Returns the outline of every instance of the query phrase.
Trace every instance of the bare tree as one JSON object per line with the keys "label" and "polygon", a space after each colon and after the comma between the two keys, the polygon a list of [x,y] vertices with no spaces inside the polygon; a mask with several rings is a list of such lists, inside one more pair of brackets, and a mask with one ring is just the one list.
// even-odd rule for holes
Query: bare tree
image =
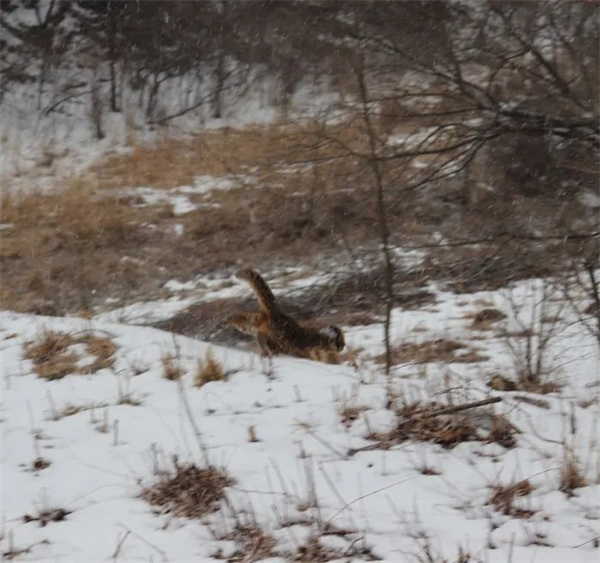
{"label": "bare tree", "polygon": [[385,374],[390,375],[392,361],[392,345],[390,339],[390,330],[392,310],[394,305],[394,266],[390,246],[390,232],[386,210],[386,200],[385,169],[378,157],[380,152],[381,142],[373,122],[372,107],[370,103],[367,72],[365,68],[364,61],[360,58],[355,58],[353,66],[357,82],[360,104],[360,116],[363,122],[368,142],[368,151],[366,155],[366,163],[371,172],[375,190],[378,225],[382,256],[385,266],[385,286],[386,292],[384,330],[385,360]]}

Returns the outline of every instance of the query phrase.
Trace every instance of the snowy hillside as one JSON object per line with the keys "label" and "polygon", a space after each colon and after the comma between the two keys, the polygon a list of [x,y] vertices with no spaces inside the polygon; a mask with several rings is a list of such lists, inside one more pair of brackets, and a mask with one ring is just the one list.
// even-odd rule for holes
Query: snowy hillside
{"label": "snowy hillside", "polygon": [[[5,312],[0,314],[2,365],[2,552],[5,558],[26,561],[334,561],[597,561],[600,511],[598,436],[600,361],[597,344],[560,299],[549,300],[540,312],[541,282],[524,282],[511,291],[458,295],[437,292],[437,302],[413,311],[395,310],[392,329],[398,358],[389,383],[376,360],[382,352],[380,325],[347,328],[350,352],[339,366],[278,356],[270,367],[255,354],[215,346],[153,329],[72,318],[51,318]],[[487,384],[495,376],[514,381],[516,365],[523,368],[527,341],[543,354],[543,380],[549,393],[491,390]],[[503,399],[497,404],[430,416],[436,410],[495,397]],[[197,377],[220,379],[197,386]],[[489,310],[504,313],[505,319],[490,317]],[[538,347],[548,333],[548,348]]]}

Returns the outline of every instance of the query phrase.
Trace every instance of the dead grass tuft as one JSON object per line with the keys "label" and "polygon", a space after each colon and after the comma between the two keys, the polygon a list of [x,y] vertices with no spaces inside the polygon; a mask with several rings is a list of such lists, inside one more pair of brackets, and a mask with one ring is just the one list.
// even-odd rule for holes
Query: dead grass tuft
{"label": "dead grass tuft", "polygon": [[587,486],[587,481],[581,468],[579,460],[571,448],[565,446],[562,465],[560,471],[560,485],[559,490],[565,493],[569,497],[573,497],[575,489]]}
{"label": "dead grass tuft", "polygon": [[8,550],[2,553],[3,558],[10,561],[11,560],[19,558],[22,555],[30,553],[33,546],[30,546],[26,548],[13,548]]}
{"label": "dead grass tuft", "polygon": [[42,457],[38,457],[33,461],[32,466],[33,471],[40,471],[49,467],[50,467],[51,463],[50,461]]}
{"label": "dead grass tuft", "polygon": [[361,414],[367,410],[367,407],[363,406],[364,405],[352,404],[347,402],[343,402],[339,410],[340,419],[342,424],[347,428],[348,428],[359,418]]}
{"label": "dead grass tuft", "polygon": [[70,346],[77,342],[70,335],[66,333],[44,330],[40,335],[37,340],[25,347],[24,358],[31,360],[34,364],[34,368],[39,377],[50,380],[60,379],[68,374],[77,372],[77,363],[79,356],[73,352],[68,350]]}
{"label": "dead grass tuft", "polygon": [[201,387],[208,383],[216,381],[225,381],[227,378],[227,374],[219,362],[215,360],[210,349],[207,351],[204,359],[199,359],[196,373],[194,381],[194,385],[197,387]]}
{"label": "dead grass tuft", "polygon": [[368,546],[363,538],[353,541],[345,551],[335,547],[323,544],[322,537],[329,535],[335,535],[343,538],[351,532],[344,530],[338,531],[325,529],[320,535],[312,534],[309,536],[304,544],[300,545],[294,553],[288,554],[287,561],[299,561],[303,563],[326,563],[336,560],[360,560],[377,561],[379,559]]}
{"label": "dead grass tuft", "polygon": [[497,309],[489,307],[486,307],[475,313],[466,316],[466,318],[472,318],[471,329],[480,331],[493,330],[493,325],[501,320],[505,319],[506,315]]}
{"label": "dead grass tuft", "polygon": [[309,537],[304,545],[299,546],[297,552],[293,554],[291,560],[309,563],[325,563],[334,560],[342,559],[345,554],[341,551],[325,545],[315,536]]}
{"label": "dead grass tuft", "polygon": [[537,380],[532,380],[519,374],[517,385],[517,389],[521,391],[532,393],[545,394],[554,393],[560,390],[561,386],[558,382],[550,381],[545,382]]}
{"label": "dead grass tuft", "polygon": [[517,390],[517,386],[515,382],[498,374],[494,374],[487,383],[488,387],[496,391],[512,391]]}
{"label": "dead grass tuft", "polygon": [[88,409],[91,407],[84,405],[76,405],[66,404],[56,415],[56,420],[58,420],[66,417],[73,416],[78,413]]}
{"label": "dead grass tuft", "polygon": [[47,509],[40,511],[37,515],[33,516],[26,513],[23,517],[23,522],[27,523],[35,521],[39,522],[40,527],[45,527],[48,523],[53,522],[58,522],[66,520],[66,518],[71,512],[61,508],[57,509]]}
{"label": "dead grass tuft", "polygon": [[496,414],[493,410],[481,408],[466,410],[449,414],[436,415],[440,411],[444,412],[448,408],[434,402],[425,405],[417,402],[403,405],[396,413],[398,422],[393,430],[387,432],[371,434],[368,439],[375,440],[377,448],[387,449],[408,441],[432,442],[449,449],[460,443],[470,441],[482,441],[488,443],[496,443],[508,449],[515,447],[517,429],[507,420],[505,416]]}
{"label": "dead grass tuft", "polygon": [[266,535],[258,526],[252,525],[238,525],[232,533],[228,535],[225,539],[232,540],[235,542],[236,548],[235,552],[227,558],[228,563],[251,563],[274,556],[274,548],[276,544],[275,540],[270,536]]}
{"label": "dead grass tuft", "polygon": [[92,335],[90,335],[81,340],[85,343],[88,354],[96,357],[92,364],[86,366],[83,370],[86,373],[95,373],[100,370],[114,367],[115,360],[114,355],[117,349],[117,346],[110,338]]}
{"label": "dead grass tuft", "polygon": [[515,507],[515,499],[519,497],[524,497],[529,495],[533,492],[533,488],[528,480],[523,480],[511,485],[497,485],[492,488],[492,492],[486,503],[494,506],[494,508],[503,514],[519,518],[528,518],[534,515],[534,511]]}
{"label": "dead grass tuft", "polygon": [[[504,377],[498,374],[494,374],[487,382],[488,387],[496,391],[508,392],[511,391],[522,391],[531,393],[546,394],[556,392],[560,389],[560,385],[555,382],[545,382],[535,379],[533,380],[519,375],[516,382],[510,379]],[[534,399],[520,398],[525,401],[534,404]]]}
{"label": "dead grass tuft", "polygon": [[174,461],[174,470],[164,475],[157,484],[142,491],[141,497],[152,505],[159,507],[161,513],[192,518],[199,518],[218,509],[218,503],[225,497],[224,488],[233,484],[233,480],[222,470],[214,467],[201,468],[193,464],[181,465]]}
{"label": "dead grass tuft", "polygon": [[248,441],[251,443],[256,443],[260,441],[257,436],[256,432],[256,428],[255,425],[250,425],[248,428]]}
{"label": "dead grass tuft", "polygon": [[[438,339],[419,343],[412,343],[408,342],[394,348],[392,352],[392,359],[394,364],[404,364],[411,363],[415,364],[430,363],[450,363],[454,362],[465,363],[473,363],[486,361],[488,358],[479,354],[477,350],[464,345],[455,341],[444,339]],[[381,356],[376,359],[383,361],[385,356]]]}
{"label": "dead grass tuft", "polygon": [[[50,380],[60,379],[69,374],[90,374],[106,368],[112,368],[115,361],[114,357],[117,347],[110,338],[95,336],[91,334],[75,337],[70,334],[57,331],[44,330],[35,341],[25,346],[24,358],[31,360],[34,364],[34,368],[39,377]],[[81,358],[76,352],[68,349],[72,346],[81,343],[85,344],[87,353],[96,358],[91,363],[80,368],[77,364]]]}
{"label": "dead grass tuft", "polygon": [[69,334],[45,330],[41,335],[37,342],[32,343],[27,346],[25,357],[33,361],[38,364],[48,361],[63,352],[75,342]]}
{"label": "dead grass tuft", "polygon": [[173,354],[167,353],[162,355],[161,360],[163,368],[163,376],[167,379],[171,381],[178,381],[185,372],[185,371],[179,363],[176,357]]}

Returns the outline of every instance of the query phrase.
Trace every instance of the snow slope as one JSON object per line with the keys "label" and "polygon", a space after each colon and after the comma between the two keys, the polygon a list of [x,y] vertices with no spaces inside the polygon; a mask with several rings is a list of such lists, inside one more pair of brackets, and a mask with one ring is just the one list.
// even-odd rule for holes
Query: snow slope
{"label": "snow slope", "polygon": [[[251,521],[276,541],[271,560],[310,560],[297,553],[311,536],[338,552],[340,560],[418,561],[429,549],[434,561],[457,561],[461,552],[472,557],[460,561],[597,561],[600,509],[598,434],[600,359],[595,341],[563,311],[564,324],[550,351],[554,378],[562,383],[561,391],[543,396],[520,392],[494,393],[484,384],[492,373],[512,374],[511,356],[505,343],[491,331],[471,331],[468,315],[486,303],[509,313],[507,327],[518,326],[503,292],[456,296],[438,291],[438,302],[418,311],[394,311],[393,336],[396,343],[437,339],[467,340],[487,358],[475,363],[405,364],[395,368],[391,384],[397,397],[457,404],[497,395],[504,401],[490,408],[505,414],[520,432],[515,449],[473,440],[447,450],[436,444],[409,441],[390,449],[347,454],[349,449],[368,445],[367,432],[391,428],[394,416],[386,407],[386,379],[371,358],[381,353],[381,326],[358,327],[346,330],[350,348],[362,349],[355,364],[334,366],[284,357],[275,358],[270,377],[257,355],[223,348],[149,328],[70,318],[40,317],[0,312],[2,462],[2,552],[23,561],[208,561],[231,557],[237,547],[230,534],[241,521]],[[162,515],[139,497],[142,489],[156,481],[155,466],[168,467],[173,454],[182,462],[205,463],[205,453],[211,463],[223,468],[236,482],[227,489],[227,505],[199,520]],[[31,361],[23,358],[24,345],[38,338],[44,329],[79,335],[91,330],[107,336],[118,346],[115,365],[91,375],[70,375],[52,382],[36,377]],[[514,502],[529,513],[523,518],[503,514],[487,503],[493,486],[529,479],[534,492]],[[577,457],[587,483],[570,497],[558,489],[566,442]],[[192,386],[197,363],[209,350],[230,374],[228,380]],[[524,320],[530,317],[539,296],[536,282],[521,283],[510,296]],[[164,379],[161,358],[171,353],[186,371],[180,383]],[[59,507],[69,512],[64,520],[45,524],[22,518]],[[341,413],[361,406],[365,413],[343,424]],[[51,465],[34,471],[32,463],[40,456]],[[67,417],[60,415],[69,404],[83,409]],[[523,397],[544,400],[544,407],[524,401]],[[251,553],[233,560],[256,561]],[[371,551],[352,556],[362,544]]]}

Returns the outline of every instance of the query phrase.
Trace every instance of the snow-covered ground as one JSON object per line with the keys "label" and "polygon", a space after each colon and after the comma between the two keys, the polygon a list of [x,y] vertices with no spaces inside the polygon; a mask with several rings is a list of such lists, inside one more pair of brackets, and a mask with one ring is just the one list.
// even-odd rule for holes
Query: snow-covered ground
{"label": "snow-covered ground", "polygon": [[[223,348],[149,328],[73,318],[53,318],[0,312],[2,463],[2,511],[1,552],[25,561],[207,561],[230,558],[237,548],[231,532],[241,523],[251,522],[274,540],[270,561],[312,560],[299,549],[311,536],[338,552],[338,560],[435,561],[597,561],[600,511],[598,428],[600,380],[600,357],[597,344],[559,300],[549,300],[541,318],[539,282],[523,282],[512,291],[459,295],[437,292],[437,302],[417,311],[394,312],[392,332],[395,344],[443,339],[456,341],[476,349],[483,358],[473,363],[405,363],[394,369],[391,385],[396,400],[418,400],[457,405],[497,395],[504,401],[488,408],[505,415],[518,430],[514,449],[480,441],[466,441],[452,448],[411,440],[395,447],[349,454],[349,450],[369,445],[366,434],[392,428],[395,415],[386,408],[387,380],[372,358],[382,353],[380,325],[346,329],[348,345],[358,353],[354,364],[328,365],[284,357],[275,357],[270,375],[257,355]],[[491,391],[486,384],[492,374],[514,377],[514,355],[497,330],[472,330],[473,314],[484,307],[501,309],[509,318],[496,324],[514,333],[528,323],[541,332],[559,312],[561,323],[548,351],[548,379],[562,384],[559,391],[548,394]],[[156,481],[157,468],[168,468],[174,454],[180,461],[221,466],[233,480],[218,510],[197,520],[160,514],[139,495]],[[53,382],[38,378],[23,351],[45,331],[67,332],[74,338],[91,332],[110,339],[117,346],[114,365],[90,375],[72,374]],[[494,488],[527,479],[534,490],[514,501],[521,517],[504,513],[487,503]],[[587,484],[569,495],[559,490],[564,455],[572,450]],[[197,363],[209,351],[229,374],[228,379],[193,387]],[[170,354],[186,371],[179,383],[163,378],[163,359]],[[69,513],[43,526],[36,519],[42,512],[61,509]],[[257,561],[258,547],[236,557],[236,561]],[[355,408],[359,410],[355,421],[341,419]],[[73,350],[85,357],[85,347],[74,343]]]}

